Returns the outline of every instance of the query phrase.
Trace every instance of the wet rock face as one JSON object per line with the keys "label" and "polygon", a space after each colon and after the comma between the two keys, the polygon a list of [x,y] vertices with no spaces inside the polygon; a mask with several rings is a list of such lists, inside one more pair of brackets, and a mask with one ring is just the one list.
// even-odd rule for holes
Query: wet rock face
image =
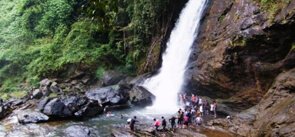
{"label": "wet rock face", "polygon": [[257,110],[257,121],[254,122],[254,127],[259,129],[257,135],[260,136],[290,136],[295,135],[295,106],[295,69],[291,69],[291,70],[283,73],[278,76],[273,86],[269,90],[260,103],[256,106]]}
{"label": "wet rock face", "polygon": [[73,125],[65,129],[64,133],[66,137],[99,137],[99,135],[95,130],[95,129],[85,126],[81,125]]}
{"label": "wet rock face", "polygon": [[295,29],[294,17],[295,1],[292,1],[288,4],[282,4],[281,10],[276,14],[272,16],[259,6],[255,0],[241,0],[237,1],[231,0],[219,0],[217,1],[211,1],[203,20],[202,26],[190,60],[188,73],[189,87],[192,91],[200,95],[208,96],[212,98],[220,98],[225,99],[224,103],[238,111],[251,107],[259,102],[270,87],[274,80],[283,70],[287,70],[294,67],[294,51],[291,50],[292,44],[294,42],[295,32],[291,30]]}
{"label": "wet rock face", "polygon": [[237,115],[231,120],[219,119],[209,122],[210,125],[214,126],[218,126],[239,134],[245,136],[253,137],[262,136],[279,136],[286,137],[293,136],[295,133],[294,127],[295,119],[295,96],[294,92],[295,86],[295,69],[291,69],[291,70],[283,73],[279,75],[276,79],[274,84],[268,91],[262,100],[255,106],[248,110],[241,113]]}
{"label": "wet rock face", "polygon": [[294,112],[294,86],[294,82],[295,52],[294,48],[295,38],[295,0],[287,2],[272,3],[274,8],[276,5],[279,10],[271,13],[269,9],[263,9],[257,0],[216,0],[210,2],[207,12],[204,16],[201,30],[194,46],[188,67],[188,87],[196,94],[218,99],[218,103],[222,103],[235,112],[240,112],[232,121],[222,120],[214,120],[212,125],[221,127],[244,136],[292,136],[294,127]]}
{"label": "wet rock face", "polygon": [[49,117],[46,115],[42,113],[34,111],[30,111],[28,110],[26,111],[22,111],[18,112],[17,116],[19,123],[25,124],[30,123],[34,123],[43,122],[49,120]]}

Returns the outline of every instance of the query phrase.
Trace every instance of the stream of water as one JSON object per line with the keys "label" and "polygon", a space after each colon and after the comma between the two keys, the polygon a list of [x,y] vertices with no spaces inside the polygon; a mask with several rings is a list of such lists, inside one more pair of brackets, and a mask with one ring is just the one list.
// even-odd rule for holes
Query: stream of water
{"label": "stream of water", "polygon": [[167,43],[167,48],[162,57],[163,62],[158,74],[155,76],[148,79],[144,82],[143,86],[153,93],[157,97],[153,105],[150,109],[157,111],[161,111],[167,113],[175,112],[179,106],[178,106],[177,102],[178,93],[182,91],[182,87],[185,82],[184,77],[188,60],[191,52],[191,48],[198,34],[198,30],[202,16],[207,0],[189,0],[184,9],[183,9]]}

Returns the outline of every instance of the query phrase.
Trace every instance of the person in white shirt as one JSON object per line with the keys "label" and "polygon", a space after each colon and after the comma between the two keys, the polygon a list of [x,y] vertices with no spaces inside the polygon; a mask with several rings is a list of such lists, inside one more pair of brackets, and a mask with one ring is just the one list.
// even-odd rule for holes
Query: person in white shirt
{"label": "person in white shirt", "polygon": [[195,119],[195,122],[197,126],[200,126],[202,124],[203,120],[199,114]]}
{"label": "person in white shirt", "polygon": [[201,116],[204,116],[204,112],[203,114],[204,110],[202,104],[199,108],[199,110],[201,114]]}

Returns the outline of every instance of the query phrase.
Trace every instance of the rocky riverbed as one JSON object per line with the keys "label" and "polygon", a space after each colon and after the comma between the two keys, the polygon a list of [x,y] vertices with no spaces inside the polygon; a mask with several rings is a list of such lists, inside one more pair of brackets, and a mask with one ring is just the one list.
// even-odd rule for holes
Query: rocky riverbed
{"label": "rocky riverbed", "polygon": [[[122,136],[140,136],[144,135],[149,136],[153,136],[152,131],[152,119],[155,117],[159,118],[162,116],[170,116],[170,114],[161,113],[161,110],[157,110],[145,109],[145,107],[151,104],[155,96],[140,86],[139,86],[143,76],[131,79],[122,79],[114,85],[96,86],[90,87],[84,92],[72,93],[65,92],[58,82],[50,79],[45,79],[40,82],[40,87],[31,91],[27,96],[21,99],[12,99],[7,101],[1,102],[1,110],[2,118],[0,128],[0,135],[7,137],[16,137],[20,136],[25,137],[51,137],[56,136],[79,137],[89,137],[100,136],[104,137],[113,136],[117,137]],[[222,137],[229,137],[233,135],[210,127],[201,127],[197,128],[193,127],[188,129],[178,129],[174,131],[160,132],[157,133],[158,136],[192,136],[196,135],[201,136],[215,136],[222,135]],[[126,120],[133,116],[137,116],[141,122],[137,126],[137,131],[132,133],[126,124]],[[106,113],[106,112],[113,111],[113,116],[107,118]]]}
{"label": "rocky riverbed", "polygon": [[[163,115],[166,117],[170,116],[166,114],[151,114],[152,110],[145,109],[139,108],[131,108],[123,110],[113,111],[113,116],[108,117],[104,114],[89,119],[79,120],[66,120],[52,121],[44,123],[33,123],[23,124],[19,123],[18,119],[18,115],[20,110],[16,110],[8,117],[1,122],[0,131],[0,136],[11,137],[54,137],[58,136],[75,137],[110,137],[108,136],[120,137],[124,136],[128,137],[153,136],[152,119],[155,117],[159,117]],[[158,136],[175,136],[192,137],[196,136],[205,137],[231,137],[236,136],[223,130],[216,128],[207,126],[203,126],[199,127],[191,126],[190,128],[184,129],[177,129],[173,131],[160,131],[155,134]],[[140,122],[136,125],[136,132],[131,132],[126,122],[129,117],[136,115]]]}

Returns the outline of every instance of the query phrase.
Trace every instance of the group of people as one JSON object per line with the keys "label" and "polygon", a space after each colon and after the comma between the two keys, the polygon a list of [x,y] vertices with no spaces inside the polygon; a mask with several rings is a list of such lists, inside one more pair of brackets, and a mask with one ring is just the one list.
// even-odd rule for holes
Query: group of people
{"label": "group of people", "polygon": [[[182,110],[181,108],[177,111],[177,115],[176,116],[172,116],[169,120],[170,126],[171,124],[171,129],[173,130],[176,128],[186,128],[190,125],[194,125],[198,126],[202,125],[204,116],[208,116],[212,115],[215,119],[217,117],[216,113],[217,103],[214,99],[210,104],[207,100],[197,96],[193,94],[190,96],[185,95],[187,94],[180,94],[179,97],[179,101],[184,108]],[[153,118],[153,125],[155,129],[155,131],[159,131],[161,126],[162,126],[161,130],[166,132],[167,128],[167,122],[164,116],[162,116],[160,121],[160,119]],[[132,119],[128,119],[128,123],[131,130],[134,131],[134,127],[136,122],[138,122],[135,115]]]}
{"label": "group of people", "polygon": [[197,96],[197,95],[192,94],[190,97],[185,94],[180,94],[179,96],[179,100],[182,106],[185,106],[185,110],[192,111],[192,112],[196,112],[196,116],[197,115],[203,116],[211,114],[216,118],[217,117],[216,113],[217,103],[214,99],[209,105],[209,102],[207,100]]}
{"label": "group of people", "polygon": [[197,126],[198,126],[202,125],[203,121],[203,117],[207,115],[207,116],[212,115],[215,119],[217,116],[216,112],[217,104],[217,103],[214,99],[209,105],[209,102],[207,100],[197,96],[197,95],[192,94],[191,96],[187,96],[186,94],[180,94],[179,96],[179,100],[182,105],[183,107],[184,105],[184,110],[180,109],[178,110],[177,115],[178,120],[177,122],[177,126],[180,128],[185,128],[189,126],[189,124],[194,124]]}

